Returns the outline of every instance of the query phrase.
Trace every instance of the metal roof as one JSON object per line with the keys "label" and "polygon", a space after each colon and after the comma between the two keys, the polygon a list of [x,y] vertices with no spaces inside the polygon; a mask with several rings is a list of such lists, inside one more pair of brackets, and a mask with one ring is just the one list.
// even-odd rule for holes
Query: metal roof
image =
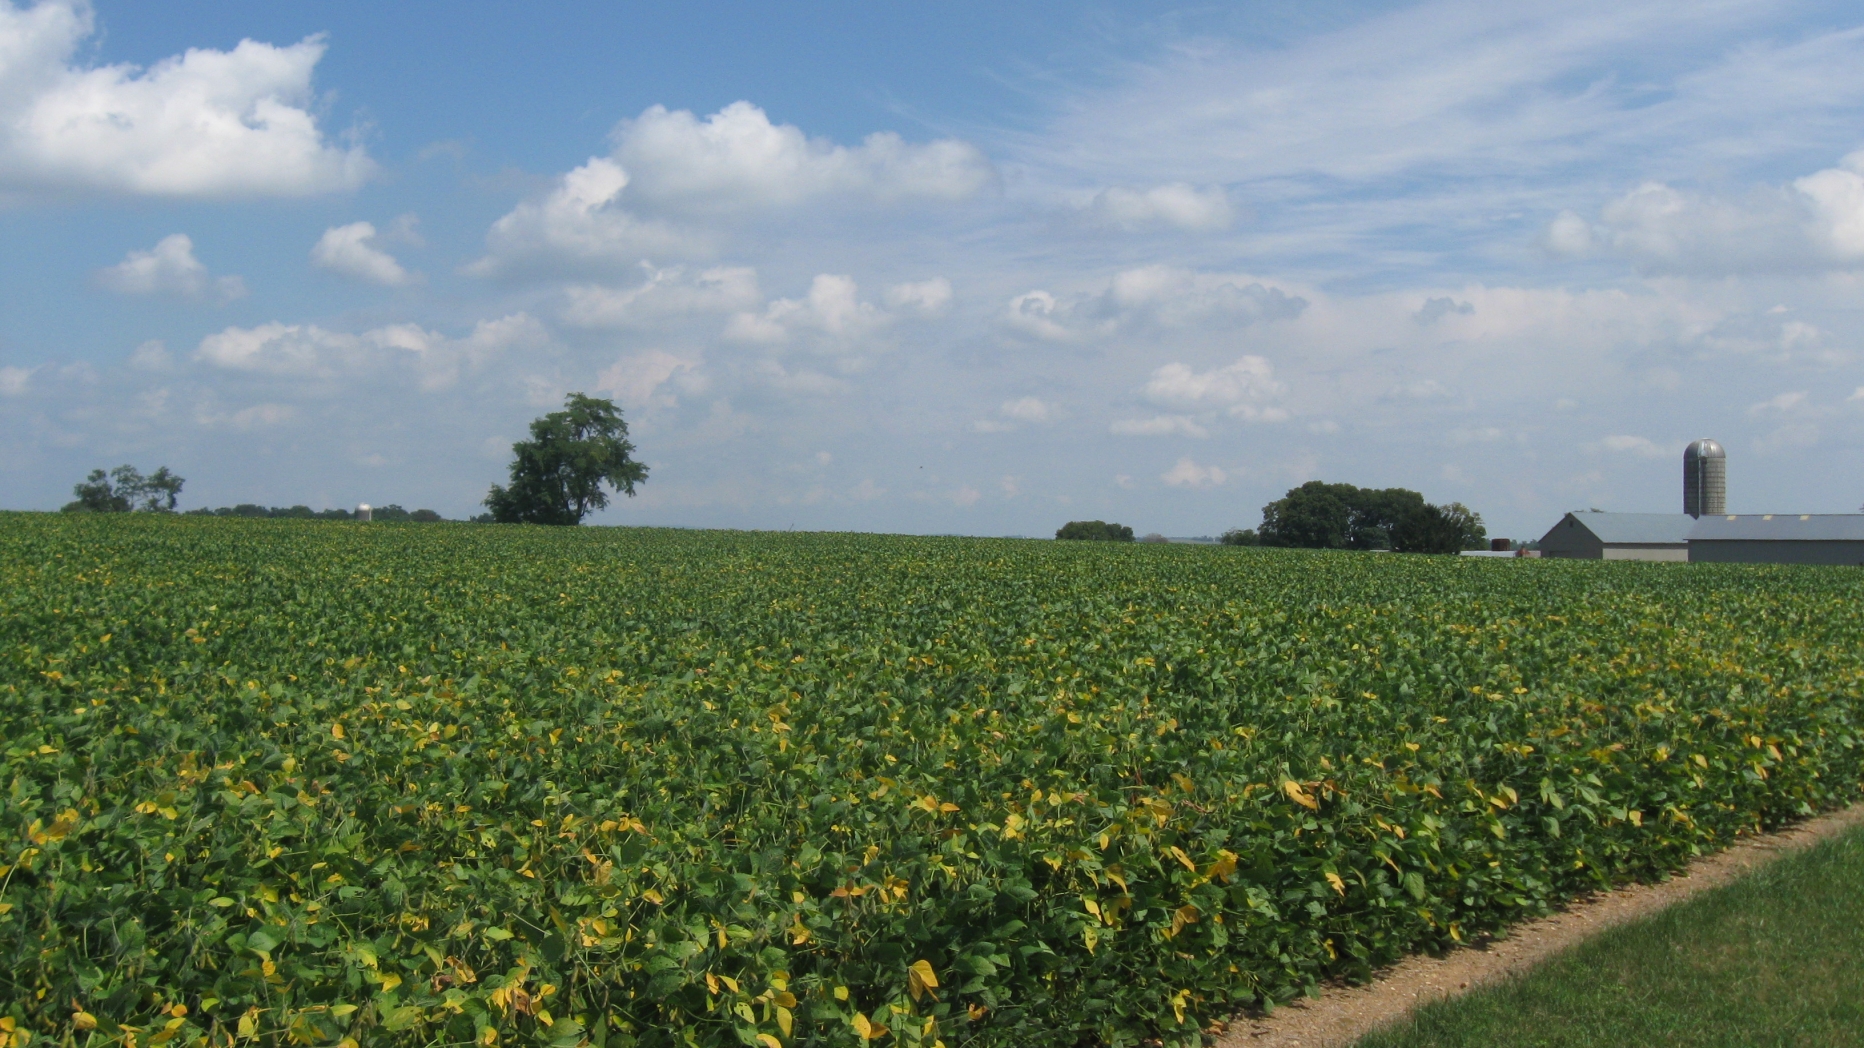
{"label": "metal roof", "polygon": [[[1665,544],[1681,546],[1686,543],[1698,520],[1685,514],[1641,513],[1615,513],[1586,511],[1569,513],[1567,517],[1575,521],[1607,545],[1630,544],[1652,545]],[[1556,525],[1556,531],[1563,525]]]}
{"label": "metal roof", "polygon": [[1690,541],[1786,540],[1791,541],[1864,541],[1864,514],[1741,514],[1702,517],[1689,534]]}

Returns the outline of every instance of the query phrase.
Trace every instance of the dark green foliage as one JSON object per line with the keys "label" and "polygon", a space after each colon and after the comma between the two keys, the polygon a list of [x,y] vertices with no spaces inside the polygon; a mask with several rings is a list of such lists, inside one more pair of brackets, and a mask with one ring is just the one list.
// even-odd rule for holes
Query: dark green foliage
{"label": "dark green foliage", "polygon": [[1856,797],[1864,770],[1864,605],[1856,572],[1791,567],[1478,560],[1134,545],[1116,556],[1076,543],[609,529],[348,527],[196,517],[0,514],[0,1009],[48,1043],[86,1044],[73,1010],[96,1017],[95,1046],[174,1027],[171,1044],[321,1044],[545,1044],[857,1048],[859,1022],[886,1048],[1194,1045],[1208,1021],[1533,915],[1579,893],[1676,869],[1700,851]]}
{"label": "dark green foliage", "polygon": [[86,480],[74,486],[75,501],[64,506],[62,512],[85,512],[106,513],[139,510],[147,512],[173,512],[185,480],[175,475],[165,466],[146,477],[131,465],[125,464],[107,473],[101,469],[93,470]]}
{"label": "dark green foliage", "polygon": [[1066,524],[1056,532],[1056,540],[1094,541],[1110,541],[1129,542],[1134,541],[1134,530],[1129,526],[1093,520],[1094,521],[1072,521]]}
{"label": "dark green foliage", "polygon": [[232,507],[222,507],[215,509],[201,508],[189,511],[185,515],[250,518],[255,519],[290,519],[350,520],[355,517],[351,511],[342,509],[328,509],[313,512],[308,506],[296,505],[289,507],[267,507],[255,504],[240,504]]}
{"label": "dark green foliage", "polygon": [[1261,545],[1321,549],[1387,550],[1423,553],[1451,553],[1483,547],[1485,533],[1479,516],[1457,502],[1441,506],[1427,504],[1419,493],[1405,489],[1363,489],[1351,485],[1309,481],[1263,508],[1263,523],[1258,536]]}
{"label": "dark green foliage", "polygon": [[1856,1044],[1864,1027],[1864,832],[1856,831],[1800,855],[1784,858],[1734,883],[1635,925],[1614,929],[1516,980],[1454,1000],[1428,1005],[1409,1022],[1367,1038],[1357,1048],[1594,1048],[1607,1045],[1646,1048],[1823,1048]]}
{"label": "dark green foliage", "polygon": [[626,439],[628,430],[619,409],[609,400],[572,393],[565,399],[565,410],[544,415],[530,425],[532,439],[514,444],[509,487],[493,486],[485,502],[495,522],[576,525],[589,513],[609,504],[604,485],[630,496],[648,476],[647,466],[630,458],[635,446]]}
{"label": "dark green foliage", "polygon": [[[253,504],[240,504],[236,506],[213,509],[202,508],[188,511],[187,515],[272,519],[335,520],[354,520],[356,515],[353,511],[342,509],[311,510],[308,506],[296,505],[289,507],[269,507]],[[373,508],[372,515],[374,522],[438,522],[445,519],[431,509],[407,510],[396,503]]]}
{"label": "dark green foliage", "polygon": [[1226,531],[1220,536],[1219,541],[1222,545],[1243,546],[1256,546],[1261,544],[1260,537],[1254,529],[1231,529]]}
{"label": "dark green foliage", "polygon": [[1444,505],[1426,504],[1421,511],[1403,517],[1392,531],[1393,547],[1396,551],[1436,554],[1454,554],[1463,550],[1482,549],[1485,543],[1486,533],[1479,515],[1460,503],[1453,502]]}

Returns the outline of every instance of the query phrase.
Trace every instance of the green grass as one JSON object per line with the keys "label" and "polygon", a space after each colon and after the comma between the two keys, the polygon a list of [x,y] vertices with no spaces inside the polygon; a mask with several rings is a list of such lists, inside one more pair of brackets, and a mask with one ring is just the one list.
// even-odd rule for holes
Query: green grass
{"label": "green grass", "polygon": [[1733,884],[1677,906],[1653,918],[1609,932],[1524,977],[1423,1009],[1410,1022],[1361,1040],[1359,1048],[1553,1048],[1605,1046],[1687,1046],[1691,1048],[1864,1045],[1864,830],[1774,863]]}

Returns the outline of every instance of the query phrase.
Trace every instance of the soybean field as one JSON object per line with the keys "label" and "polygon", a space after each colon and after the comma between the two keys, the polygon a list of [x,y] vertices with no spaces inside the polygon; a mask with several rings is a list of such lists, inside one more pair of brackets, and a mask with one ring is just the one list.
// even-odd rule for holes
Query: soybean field
{"label": "soybean field", "polygon": [[1478,935],[1600,887],[1659,876],[1736,838],[1857,799],[1864,776],[1864,575],[1854,569],[1515,561],[1187,546],[812,534],[0,513],[0,1044],[147,1045],[1046,1046],[1193,1045],[1214,1021]]}

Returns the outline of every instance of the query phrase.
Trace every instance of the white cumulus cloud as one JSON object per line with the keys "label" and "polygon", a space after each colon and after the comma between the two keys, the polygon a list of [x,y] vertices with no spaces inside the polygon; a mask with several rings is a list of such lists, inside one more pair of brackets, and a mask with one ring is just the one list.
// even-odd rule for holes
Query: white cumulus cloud
{"label": "white cumulus cloud", "polygon": [[819,274],[813,279],[807,295],[800,299],[782,298],[771,301],[762,313],[744,312],[737,314],[727,326],[726,336],[738,341],[772,343],[786,342],[800,332],[814,333],[840,343],[852,341],[871,332],[886,322],[886,315],[870,303],[861,300],[856,282],[846,275]]}
{"label": "white cumulus cloud", "polygon": [[122,263],[100,270],[96,275],[99,283],[107,289],[123,294],[140,295],[163,294],[197,299],[210,292],[223,301],[230,301],[248,294],[243,282],[237,275],[212,279],[206,266],[195,257],[191,238],[184,234],[174,234],[164,238],[148,251],[130,251]]}
{"label": "white cumulus cloud", "polygon": [[643,219],[621,206],[620,197],[631,181],[627,172],[611,159],[594,158],[560,178],[554,188],[540,199],[523,202],[494,223],[487,234],[487,254],[465,268],[470,275],[495,276],[531,268],[552,269],[636,263],[645,257],[682,258],[710,253],[710,239],[657,220]]}
{"label": "white cumulus cloud", "polygon": [[1284,394],[1285,386],[1275,378],[1272,364],[1261,356],[1245,355],[1232,364],[1201,373],[1182,363],[1171,363],[1156,369],[1144,388],[1145,398],[1160,406],[1188,412],[1220,412],[1249,421],[1276,422],[1287,420],[1289,413],[1284,409],[1265,403]]}
{"label": "white cumulus cloud", "polygon": [[1222,485],[1228,478],[1227,472],[1216,466],[1201,466],[1188,457],[1183,457],[1171,468],[1163,473],[1160,478],[1167,485],[1177,487],[1206,488]]}
{"label": "white cumulus cloud", "polygon": [[795,125],[773,124],[761,107],[739,100],[702,120],[689,111],[654,106],[616,128],[614,158],[635,178],[635,192],[652,204],[698,213],[793,205],[829,195],[854,195],[885,200],[913,197],[957,200],[975,194],[996,180],[994,169],[975,146],[951,138],[913,146],[889,131],[869,135],[859,147],[848,147],[808,137]]}
{"label": "white cumulus cloud", "polygon": [[672,406],[678,402],[672,392],[660,392],[671,380],[680,379],[685,392],[702,392],[706,386],[703,377],[697,373],[699,360],[679,356],[660,350],[650,350],[621,358],[598,375],[595,389],[615,396],[626,407],[645,407],[651,405]]}
{"label": "white cumulus cloud", "polygon": [[946,278],[938,277],[926,281],[895,284],[886,291],[885,301],[889,308],[917,313],[923,316],[935,316],[943,314],[949,308],[953,295],[952,285]]}
{"label": "white cumulus cloud", "polygon": [[390,287],[406,285],[413,277],[393,256],[374,245],[377,235],[376,227],[371,222],[361,221],[326,230],[312,250],[311,259],[315,265],[339,274],[367,282]]}
{"label": "white cumulus cloud", "polygon": [[973,430],[982,433],[999,433],[1013,431],[1019,423],[1038,424],[1049,424],[1057,420],[1062,414],[1057,406],[1034,396],[1025,396],[1005,401],[997,408],[996,418],[978,420],[972,423]]}
{"label": "white cumulus cloud", "polygon": [[1629,454],[1649,458],[1668,458],[1672,452],[1666,447],[1641,436],[1620,434],[1603,437],[1592,446],[1593,449],[1620,454]]}
{"label": "white cumulus cloud", "polygon": [[478,323],[468,337],[454,340],[412,324],[387,325],[357,334],[332,331],[313,325],[271,323],[249,328],[231,327],[202,339],[193,359],[217,368],[278,377],[328,379],[377,367],[405,364],[413,368],[423,389],[433,390],[450,386],[466,371],[476,370],[496,356],[515,349],[534,349],[548,342],[548,333],[537,320],[521,313]]}
{"label": "white cumulus cloud", "polygon": [[567,287],[563,320],[581,327],[610,328],[635,328],[652,326],[662,321],[696,315],[733,313],[755,309],[762,301],[756,271],[748,267],[712,267],[693,274],[682,267],[657,267],[643,263],[648,278],[642,283],[625,289],[590,284]]}
{"label": "white cumulus cloud", "polygon": [[1751,405],[1748,410],[1749,415],[1762,415],[1770,412],[1789,413],[1801,407],[1808,400],[1808,393],[1804,391],[1793,391],[1779,394],[1764,401]]}
{"label": "white cumulus cloud", "polygon": [[1547,230],[1547,245],[1558,253],[1580,256],[1603,244],[1649,271],[1712,274],[1812,271],[1864,267],[1864,150],[1845,157],[1839,164],[1780,186],[1760,187],[1738,198],[1683,191],[1662,182],[1647,182],[1606,204],[1594,226],[1568,211],[1561,214]]}
{"label": "white cumulus cloud", "polygon": [[0,395],[9,396],[23,395],[28,389],[33,370],[14,366],[0,366]]}
{"label": "white cumulus cloud", "polygon": [[1115,435],[1126,436],[1168,436],[1179,435],[1202,439],[1209,437],[1209,431],[1192,417],[1181,415],[1159,415],[1151,418],[1116,420],[1110,427],[1110,432]]}
{"label": "white cumulus cloud", "polygon": [[83,0],[49,0],[24,9],[0,0],[0,191],[36,193],[96,192],[179,197],[296,196],[355,188],[369,177],[375,166],[359,146],[339,147],[327,142],[312,112],[312,74],[326,47],[317,36],[283,48],[244,39],[230,51],[196,48],[143,69],[125,64],[85,67],[72,61],[96,31],[92,10]]}
{"label": "white cumulus cloud", "polygon": [[1202,272],[1159,264],[1119,271],[1097,292],[1060,295],[1039,288],[1012,298],[1004,319],[1010,328],[1047,341],[1066,341],[1105,336],[1148,326],[1176,329],[1221,327],[1231,329],[1259,322],[1290,320],[1300,317],[1309,305],[1308,299],[1244,275]]}
{"label": "white cumulus cloud", "polygon": [[890,132],[875,133],[854,148],[808,137],[794,125],[773,124],[761,108],[740,100],[702,120],[689,111],[654,106],[614,129],[612,154],[593,158],[569,173],[544,197],[523,202],[490,227],[486,255],[466,268],[471,275],[492,276],[530,269],[583,268],[654,259],[699,258],[716,251],[718,222],[732,215],[793,207],[822,200],[894,202],[910,199],[955,200],[970,196],[996,181],[996,171],[974,146],[951,138],[915,145]]}
{"label": "white cumulus cloud", "polygon": [[1186,183],[1171,183],[1143,190],[1126,187],[1110,187],[1097,194],[1088,206],[1086,214],[1091,222],[1132,230],[1153,226],[1164,225],[1190,231],[1210,231],[1226,229],[1234,222],[1235,212],[1222,186],[1199,188]]}

